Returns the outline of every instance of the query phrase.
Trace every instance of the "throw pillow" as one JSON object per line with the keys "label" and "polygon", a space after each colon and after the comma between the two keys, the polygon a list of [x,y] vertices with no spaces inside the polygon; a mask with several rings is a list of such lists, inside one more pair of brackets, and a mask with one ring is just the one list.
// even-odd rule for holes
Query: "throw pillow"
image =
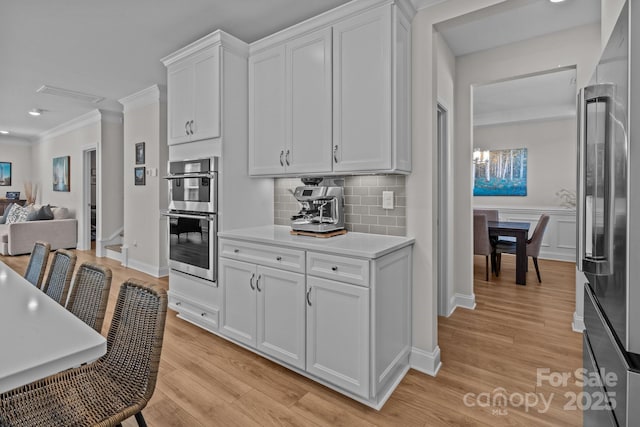
{"label": "throw pillow", "polygon": [[0,224],[5,224],[6,222],[6,220],[10,211],[15,204],[14,203],[10,203],[10,204],[6,206],[3,214],[1,218],[0,219]]}
{"label": "throw pillow", "polygon": [[52,208],[53,216],[54,214],[54,219],[65,219],[69,218],[69,212],[67,208],[63,207],[55,207],[57,208]]}
{"label": "throw pillow", "polygon": [[17,205],[14,206],[11,211],[7,217],[6,224],[10,224],[20,222],[25,222],[27,217],[31,210],[31,209]]}
{"label": "throw pillow", "polygon": [[46,219],[50,220],[54,219],[54,215],[50,206],[51,205],[45,205],[42,207],[47,218]]}
{"label": "throw pillow", "polygon": [[47,213],[46,207],[48,206],[40,206],[42,207],[36,209],[34,208],[28,215],[26,219],[26,221],[32,221],[49,220],[53,219],[53,214],[50,208]]}

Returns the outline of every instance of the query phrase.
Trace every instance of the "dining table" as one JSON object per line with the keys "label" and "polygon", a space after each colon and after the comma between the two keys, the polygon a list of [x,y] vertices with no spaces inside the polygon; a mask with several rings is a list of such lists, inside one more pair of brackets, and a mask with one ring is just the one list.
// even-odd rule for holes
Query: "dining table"
{"label": "dining table", "polygon": [[530,226],[530,222],[498,221],[487,221],[490,237],[506,236],[515,237],[516,241],[516,284],[521,285],[526,285],[527,262],[528,263],[526,248]]}
{"label": "dining table", "polygon": [[5,264],[0,260],[0,393],[7,391],[65,370],[97,359],[106,353],[107,346],[106,339],[100,334]]}

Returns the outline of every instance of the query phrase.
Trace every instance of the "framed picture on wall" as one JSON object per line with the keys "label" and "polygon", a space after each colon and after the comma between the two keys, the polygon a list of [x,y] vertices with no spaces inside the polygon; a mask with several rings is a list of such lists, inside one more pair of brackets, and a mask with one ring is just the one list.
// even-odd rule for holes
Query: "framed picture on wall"
{"label": "framed picture on wall", "polygon": [[53,191],[68,192],[70,191],[70,156],[61,156],[53,159]]}
{"label": "framed picture on wall", "polygon": [[11,177],[12,173],[11,169],[12,167],[12,163],[10,162],[0,162],[0,186],[11,186]]}
{"label": "framed picture on wall", "polygon": [[135,164],[144,164],[145,162],[145,142],[140,142],[135,144]]}
{"label": "framed picture on wall", "polygon": [[145,185],[145,181],[146,169],[145,167],[135,167],[134,170],[134,184],[137,185]]}

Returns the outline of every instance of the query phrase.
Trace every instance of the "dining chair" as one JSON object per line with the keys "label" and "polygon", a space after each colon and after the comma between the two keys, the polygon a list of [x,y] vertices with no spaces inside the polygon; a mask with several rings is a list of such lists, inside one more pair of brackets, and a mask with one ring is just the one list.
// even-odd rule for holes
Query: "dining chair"
{"label": "dining chair", "polygon": [[474,255],[481,255],[485,256],[486,271],[485,280],[489,282],[489,258],[491,255],[491,267],[493,272],[494,266],[494,249],[490,241],[486,214],[474,214]]}
{"label": "dining chair", "polygon": [[[538,260],[543,237],[550,218],[548,214],[542,214],[539,219],[537,224],[531,237],[527,242],[526,249],[527,257],[532,257],[536,271],[538,282],[541,283],[541,277],[539,269]],[[501,264],[501,254],[503,253],[516,254],[516,242],[499,240],[495,246],[496,262],[496,271],[499,275]]]}
{"label": "dining chair", "polygon": [[73,252],[63,249],[58,249],[55,253],[45,282],[42,291],[62,305],[65,306],[71,280],[77,257]]}
{"label": "dining chair", "polygon": [[34,245],[24,277],[31,283],[38,288],[41,287],[49,257],[50,249],[50,244],[42,241],[36,241]]}
{"label": "dining chair", "polygon": [[496,209],[473,209],[473,214],[476,215],[480,215],[484,214],[487,218],[487,221],[498,221],[499,219],[499,211]]}
{"label": "dining chair", "polygon": [[162,346],[167,304],[166,290],[153,285],[147,285],[135,279],[129,279],[121,285],[107,339],[107,353],[95,362],[65,371],[4,393],[0,395],[0,425],[17,426],[35,425],[44,426],[117,426],[128,417],[135,416],[138,426],[146,426],[142,411],[152,396],[155,388]]}
{"label": "dining chair", "polygon": [[74,277],[66,306],[67,309],[99,333],[101,332],[111,285],[112,277],[111,269],[86,262],[79,266]]}

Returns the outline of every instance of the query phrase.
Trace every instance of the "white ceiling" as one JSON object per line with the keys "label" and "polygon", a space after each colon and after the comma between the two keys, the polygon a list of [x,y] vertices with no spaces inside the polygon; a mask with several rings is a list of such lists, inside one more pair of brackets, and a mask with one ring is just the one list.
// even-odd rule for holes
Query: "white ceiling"
{"label": "white ceiling", "polygon": [[478,126],[529,120],[549,119],[574,116],[576,111],[576,72],[574,68],[558,71],[474,87],[473,92],[473,108],[474,126]]}
{"label": "white ceiling", "polygon": [[516,42],[543,35],[567,29],[600,21],[601,0],[569,0],[559,3],[552,3],[548,0],[508,0],[493,6],[440,23],[436,27],[438,31],[444,38],[454,54],[458,56]]}
{"label": "white ceiling", "polygon": [[[510,0],[485,9],[440,23],[436,27],[452,51],[457,56],[469,54],[551,33],[584,25],[600,22],[601,0],[567,0],[562,3],[552,3],[547,0]],[[474,87],[474,126],[491,124],[565,117],[575,115],[576,93],[575,70],[561,70],[561,71]]]}
{"label": "white ceiling", "polygon": [[[221,29],[247,42],[251,42],[344,3],[349,0],[101,0],[0,0],[0,130],[9,130],[14,137],[33,138],[43,132],[97,108],[114,111],[123,111],[117,100],[155,84],[166,85],[166,71],[159,59],[217,29]],[[105,101],[95,104],[35,92],[44,84],[105,97]],[[33,108],[45,109],[45,113],[37,119],[26,114]]]}

